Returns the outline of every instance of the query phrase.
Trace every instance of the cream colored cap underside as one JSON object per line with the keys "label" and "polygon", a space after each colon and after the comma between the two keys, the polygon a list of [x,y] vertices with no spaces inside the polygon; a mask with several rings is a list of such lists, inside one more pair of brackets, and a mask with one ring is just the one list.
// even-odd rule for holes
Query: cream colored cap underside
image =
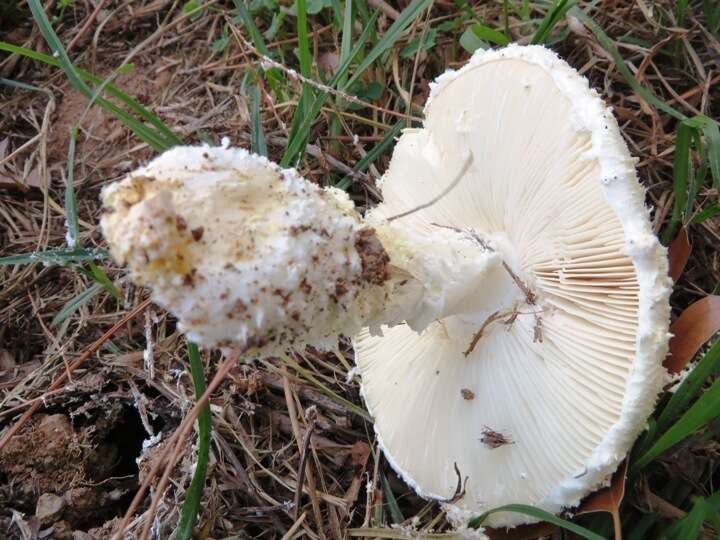
{"label": "cream colored cap underside", "polygon": [[[605,435],[620,418],[627,381],[635,355],[639,298],[637,278],[632,260],[623,254],[626,233],[602,191],[601,165],[592,151],[591,133],[575,126],[570,103],[545,69],[521,59],[507,58],[481,64],[445,84],[432,99],[424,129],[407,131],[399,141],[383,186],[384,201],[373,217],[391,216],[425,202],[444,189],[471,148],[475,161],[461,183],[437,204],[397,222],[421,230],[433,230],[432,222],[498,236],[508,246],[504,253],[508,264],[538,292],[543,342],[533,341],[536,320],[532,314],[519,315],[513,324],[491,323],[468,358],[463,353],[479,326],[454,317],[435,323],[419,336],[403,325],[384,330],[384,337],[372,337],[366,332],[356,339],[356,360],[362,372],[364,396],[389,459],[424,496],[452,497],[457,483],[454,463],[467,478],[467,495],[456,504],[473,512],[507,503],[538,503],[566,478],[582,477],[584,465]],[[481,441],[484,428],[503,434],[514,443],[492,449]],[[472,391],[474,399],[463,398],[463,389]]]}

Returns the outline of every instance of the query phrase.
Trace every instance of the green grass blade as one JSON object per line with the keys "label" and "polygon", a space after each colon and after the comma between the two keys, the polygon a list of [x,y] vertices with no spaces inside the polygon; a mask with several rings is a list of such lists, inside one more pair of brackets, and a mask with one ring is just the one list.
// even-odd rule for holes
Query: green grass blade
{"label": "green grass blade", "polygon": [[102,250],[74,249],[76,250],[58,249],[52,249],[43,251],[9,256],[0,258],[0,265],[12,265],[35,264],[39,263],[50,266],[57,265],[64,266],[73,263],[103,259],[108,258],[108,253]]}
{"label": "green grass blade", "polygon": [[575,4],[577,0],[556,0],[546,14],[541,23],[538,29],[531,40],[531,44],[541,44],[546,42],[554,27],[563,19],[565,15]]}
{"label": "green grass blade", "polygon": [[673,238],[682,220],[683,214],[687,204],[688,179],[690,175],[690,147],[693,129],[682,122],[678,126],[676,138],[673,167],[673,186],[674,202],[670,222],[664,233],[664,239],[667,243]]}
{"label": "green grass blade", "polygon": [[[345,62],[341,64],[332,79],[329,81],[328,86],[333,87],[337,87],[339,82],[348,71],[353,60],[362,49],[374,27],[375,22],[378,16],[379,12],[375,12],[361,34]],[[309,133],[310,129],[321,109],[328,97],[327,92],[320,92],[314,99],[303,117],[295,133]],[[284,154],[280,162],[281,166],[286,167],[290,165],[294,157],[302,153],[307,141],[304,137],[295,136],[290,138]],[[346,83],[341,89],[346,88],[350,83]]]}
{"label": "green grass blade", "polygon": [[104,273],[102,269],[93,262],[91,260],[88,264],[89,272],[89,276],[111,294],[115,298],[118,303],[122,302],[122,298],[117,288],[109,277]]}
{"label": "green grass blade", "polygon": [[23,90],[33,91],[45,94],[49,94],[46,90],[23,82],[4,78],[0,78],[0,84]]}
{"label": "green grass blade", "polygon": [[[39,0],[28,0],[28,4],[41,33],[53,52],[53,57],[57,59],[59,66],[65,73],[71,85],[89,99],[93,99],[93,92],[84,81],[79,72],[75,67],[69,58],[61,42],[53,29]],[[128,116],[122,120],[134,131],[132,122],[127,121],[133,118]],[[151,144],[152,137],[145,141]],[[139,132],[137,136],[142,136]]]}
{"label": "green grass blade", "polygon": [[250,84],[249,90],[251,101],[251,148],[254,153],[264,156],[268,156],[266,141],[262,124],[261,111],[261,101],[260,90],[256,84]]}
{"label": "green grass blade", "polygon": [[78,133],[78,128],[74,126],[71,130],[71,136],[69,141],[65,197],[65,209],[67,230],[66,241],[69,249],[73,249],[81,247],[78,213],[74,188],[74,164],[76,144]]}
{"label": "green grass blade", "polygon": [[702,128],[703,133],[707,147],[708,160],[714,184],[715,190],[720,190],[720,127],[717,122],[708,118],[708,120]]}
{"label": "green grass blade", "polygon": [[58,326],[77,311],[81,307],[94,298],[105,287],[98,283],[94,283],[91,287],[80,293],[66,303],[53,319],[50,326],[54,328]]}
{"label": "green grass blade", "polygon": [[685,17],[688,5],[688,0],[677,0],[676,16],[677,26],[682,26],[685,21]]}
{"label": "green grass blade", "polygon": [[[392,129],[388,131],[381,141],[372,148],[362,159],[358,161],[354,168],[354,172],[363,172],[381,156],[399,134],[405,125],[405,121],[399,121],[394,125]],[[352,177],[348,175],[343,178],[334,186],[344,190],[349,188],[353,181]]]}
{"label": "green grass blade", "polygon": [[482,525],[482,524],[489,515],[499,512],[512,512],[524,514],[555,525],[574,533],[588,540],[604,540],[602,537],[587,529],[549,513],[532,506],[520,504],[508,504],[486,512],[478,517],[471,520],[468,524],[469,527],[476,528]]}
{"label": "green grass blade", "polygon": [[720,510],[718,507],[718,497],[720,491],[707,499],[700,497],[695,497],[693,501],[693,506],[690,512],[683,518],[674,522],[671,526],[661,532],[661,539],[674,540],[680,540],[697,539],[704,523],[708,521],[712,522],[716,525],[718,517],[717,515]]}
{"label": "green grass blade", "polygon": [[717,3],[717,0],[703,0],[703,10],[706,20],[708,30],[717,37],[718,32],[720,29],[720,4]]}
{"label": "green grass blade", "polygon": [[381,474],[381,484],[383,489],[383,493],[387,501],[387,503],[393,523],[400,524],[406,520],[399,506],[385,474]]}
{"label": "green grass blade", "polygon": [[262,54],[266,56],[271,56],[270,52],[265,43],[261,33],[255,24],[253,19],[244,3],[244,0],[232,0],[235,6],[239,17],[245,27],[250,35],[250,38],[257,50]]}
{"label": "green grass blade", "polygon": [[54,57],[58,59],[60,66],[66,74],[72,86],[90,98],[92,92],[82,79],[69,58],[57,35],[56,35],[39,0],[26,0],[41,33],[53,52]]}
{"label": "green grass blade", "polygon": [[477,38],[481,40],[493,43],[500,46],[506,46],[510,41],[503,33],[481,24],[472,24],[466,31],[470,31],[474,33]]}
{"label": "green grass blade", "polygon": [[704,392],[688,411],[659,438],[656,443],[631,466],[630,475],[634,475],[664,452],[680,442],[711,421],[720,416],[720,378],[708,389]]}
{"label": "green grass blade", "polygon": [[396,20],[388,29],[358,67],[353,75],[343,87],[348,88],[359,79],[362,74],[386,51],[392,47],[402,36],[405,31],[410,25],[422,12],[429,5],[430,0],[413,0],[400,14]]}
{"label": "green grass blade", "polygon": [[695,224],[699,224],[720,214],[720,205],[716,203],[711,203],[693,218],[690,223]]}
{"label": "green grass blade", "polygon": [[700,394],[703,386],[712,374],[720,369],[720,339],[718,339],[687,376],[674,393],[660,414],[657,418],[657,428],[659,432],[664,432],[690,402]]}
{"label": "green grass blade", "polygon": [[[307,83],[303,83],[301,97],[294,113],[288,137],[288,144],[299,147],[299,151],[288,157],[287,165],[294,165],[299,162],[309,139],[309,130],[301,130],[307,109],[311,106],[313,95],[312,90]],[[298,51],[301,75],[307,79],[312,77],[311,69],[312,63],[307,25],[307,9],[306,0],[296,0],[297,8],[296,28],[298,39]]]}
{"label": "green grass blade", "polygon": [[679,120],[684,120],[686,116],[668,105],[639,83],[630,70],[616,47],[612,41],[595,21],[582,10],[574,7],[570,9],[570,13],[579,19],[586,27],[592,31],[599,43],[611,56],[618,70],[632,90],[649,104]]}
{"label": "green grass blade", "polygon": [[[157,150],[161,151],[183,143],[180,139],[158,118],[133,99],[109,83],[106,88],[107,93],[127,106],[144,120],[153,125],[156,129],[150,129],[125,111],[103,98],[97,100],[99,105],[113,114],[124,123],[142,140]],[[51,56],[22,47],[0,41],[0,50],[20,55],[56,67],[61,67],[60,61]],[[81,69],[76,69],[77,73],[85,80],[95,85],[103,84],[101,79]],[[85,97],[92,98],[92,92]]]}
{"label": "green grass blade", "polygon": [[343,18],[343,23],[341,41],[341,47],[340,51],[339,64],[342,64],[346,62],[349,56],[352,46],[352,33],[353,23],[352,12],[353,0],[346,0]]}
{"label": "green grass blade", "polygon": [[297,25],[298,51],[300,63],[300,71],[302,75],[309,78],[311,74],[312,58],[310,50],[310,45],[307,24],[307,9],[306,0],[297,0]]}
{"label": "green grass blade", "polygon": [[[180,540],[187,540],[191,538],[193,528],[196,522],[201,501],[208,467],[212,425],[209,405],[205,404],[198,415],[198,427],[199,433],[197,462],[194,473],[183,504],[175,539]],[[196,398],[200,398],[206,389],[202,360],[196,344],[188,341],[187,345],[190,368],[195,390]]]}
{"label": "green grass blade", "polygon": [[282,356],[284,362],[295,370],[304,378],[312,384],[319,391],[327,396],[332,400],[344,406],[351,412],[367,420],[371,421],[371,417],[367,411],[341,396],[334,391],[312,374],[312,372],[304,368],[286,354]]}
{"label": "green grass blade", "polygon": [[703,386],[710,376],[720,368],[720,338],[702,358],[675,391],[660,413],[649,421],[649,427],[633,451],[635,455],[644,454],[657,438],[657,434],[665,432],[692,400],[698,397]]}

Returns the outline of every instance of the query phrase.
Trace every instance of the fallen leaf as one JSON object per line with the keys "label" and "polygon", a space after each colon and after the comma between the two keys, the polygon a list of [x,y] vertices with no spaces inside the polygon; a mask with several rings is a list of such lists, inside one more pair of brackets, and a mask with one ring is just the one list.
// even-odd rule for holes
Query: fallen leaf
{"label": "fallen leaf", "polygon": [[675,283],[681,276],[685,268],[692,250],[692,246],[689,241],[687,229],[682,228],[677,235],[675,239],[671,244],[668,251],[669,265],[669,274]]}
{"label": "fallen leaf", "polygon": [[38,188],[45,188],[45,183],[41,175],[39,166],[37,166],[29,172],[23,181],[26,185]]}
{"label": "fallen leaf", "polygon": [[4,349],[0,349],[0,372],[7,371],[17,366],[17,364],[14,359],[10,352]]}
{"label": "fallen leaf", "polygon": [[358,441],[350,448],[350,457],[354,470],[353,478],[343,498],[347,503],[345,512],[347,515],[347,509],[352,508],[364,483],[364,471],[367,465],[368,460],[371,453],[371,449],[369,445],[362,441]]}
{"label": "fallen leaf", "polygon": [[610,485],[595,492],[587,497],[581,504],[576,512],[577,515],[598,512],[602,512],[617,513],[619,507],[624,497],[625,491],[625,483],[627,471],[627,462],[623,461],[613,475]]}
{"label": "fallen leaf", "polygon": [[704,344],[715,334],[720,331],[720,296],[714,295],[709,295],[695,302],[685,309],[671,326],[670,331],[673,335],[669,344],[669,353],[664,363],[665,368],[672,373],[679,373],[697,353]]}
{"label": "fallen leaf", "polygon": [[625,487],[627,472],[627,461],[623,461],[612,477],[610,486],[602,489],[590,495],[580,506],[577,512],[578,515],[583,514],[599,512],[605,512],[610,513],[613,519],[614,531],[614,539],[619,540],[622,538],[622,528],[620,514],[620,506],[625,494]]}
{"label": "fallen leaf", "polygon": [[352,465],[357,469],[365,469],[371,450],[368,444],[362,441],[356,441],[351,448],[350,453]]}
{"label": "fallen leaf", "polygon": [[[611,514],[616,525],[616,538],[621,539],[619,525],[619,508],[625,493],[625,483],[627,471],[627,462],[624,460],[612,477],[610,485],[587,496],[574,513],[578,515],[599,512],[606,512]],[[556,526],[542,521],[542,523],[521,526],[507,530],[499,530],[486,528],[484,532],[492,540],[533,540],[550,535],[560,529]]]}

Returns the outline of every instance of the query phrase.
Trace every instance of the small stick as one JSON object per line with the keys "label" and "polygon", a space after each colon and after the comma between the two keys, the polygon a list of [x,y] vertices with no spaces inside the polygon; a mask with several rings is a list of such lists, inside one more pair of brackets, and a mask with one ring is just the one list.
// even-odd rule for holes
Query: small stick
{"label": "small stick", "polygon": [[298,518],[297,518],[295,522],[287,532],[283,536],[281,540],[288,540],[292,539],[294,535],[302,525],[306,517],[306,512],[305,512]]}
{"label": "small stick", "polygon": [[[283,370],[283,390],[294,436],[299,449],[302,451],[303,444],[299,424],[297,419],[298,415],[294,400],[293,392],[291,387],[288,373]],[[318,531],[322,539],[326,536],[322,532],[324,528],[321,510],[319,502],[317,498],[315,480],[311,473],[310,464],[305,464],[305,476],[307,477],[308,493],[312,506],[314,517],[318,525]],[[298,482],[296,486],[296,490],[302,490],[303,486]],[[298,477],[302,474],[298,470]]]}
{"label": "small stick", "polygon": [[435,204],[453,190],[460,182],[474,161],[474,157],[471,150],[469,155],[465,160],[459,172],[453,180],[441,193],[434,197],[429,201],[414,208],[391,217],[387,218],[386,222],[390,222],[412,214],[429,207]]}
{"label": "small stick", "polygon": [[503,317],[505,315],[499,313],[501,312],[497,311],[489,316],[483,323],[478,331],[474,335],[472,340],[467,350],[463,353],[465,357],[469,356],[469,355],[475,348],[477,344],[482,336],[485,329],[493,322]]}
{"label": "small stick", "polygon": [[95,8],[92,13],[88,16],[83,25],[65,49],[68,54],[80,40],[87,31],[103,7],[107,0],[100,0]]}
{"label": "small stick", "polygon": [[309,423],[307,427],[303,438],[298,473],[296,488],[294,508],[294,516],[297,520],[300,505],[303,486],[305,478],[306,466],[309,470],[310,464],[306,464],[307,456],[312,434],[316,426],[316,414],[309,414]]}
{"label": "small stick", "polygon": [[201,410],[209,400],[210,395],[219,387],[226,377],[230,369],[238,359],[239,354],[233,353],[227,356],[220,365],[217,372],[209,384],[206,390],[193,407],[169,440],[166,448],[162,453],[133,499],[121,523],[119,531],[112,537],[117,540],[121,540],[130,518],[136,510],[152,481],[156,476],[162,464],[167,460],[163,474],[158,483],[149,508],[146,513],[147,517],[144,527],[140,536],[140,540],[145,540],[149,539],[149,533],[157,507],[167,485],[172,471],[179,458],[185,438],[191,430]]}
{"label": "small stick", "polygon": [[[69,366],[67,370],[57,377],[50,386],[46,392],[46,394],[54,391],[61,387],[70,374],[83,364],[111,337],[125,324],[147,308],[152,300],[148,298],[128,313],[114,325],[88,348],[78,359]],[[3,436],[0,440],[0,450],[6,445],[13,436],[32,416],[41,406],[42,400],[32,402],[29,408]]]}

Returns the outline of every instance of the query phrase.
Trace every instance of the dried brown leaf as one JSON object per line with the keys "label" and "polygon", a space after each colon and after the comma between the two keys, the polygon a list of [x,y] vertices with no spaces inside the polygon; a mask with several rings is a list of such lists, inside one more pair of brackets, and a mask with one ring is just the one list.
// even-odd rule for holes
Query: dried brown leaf
{"label": "dried brown leaf", "polygon": [[[584,500],[575,512],[576,515],[598,512],[609,512],[613,517],[616,534],[615,538],[621,539],[619,526],[620,520],[619,508],[625,493],[625,482],[627,470],[627,462],[624,461],[618,468],[611,480],[610,485],[591,494]],[[533,540],[550,535],[560,529],[556,526],[548,523],[539,523],[521,526],[508,530],[499,530],[486,528],[485,532],[491,540]]]}
{"label": "dried brown leaf", "polygon": [[356,470],[365,468],[371,452],[370,446],[366,442],[360,441],[356,441],[351,448],[350,452],[351,460],[353,466]]}
{"label": "dried brown leaf", "polygon": [[692,246],[689,241],[687,229],[682,228],[679,232],[669,248],[668,254],[669,262],[669,275],[676,283],[683,273],[692,251]]}
{"label": "dried brown leaf", "polygon": [[29,186],[39,188],[45,188],[45,183],[41,175],[39,166],[37,166],[30,171],[24,179],[24,183]]}
{"label": "dried brown leaf", "polygon": [[695,302],[685,309],[671,326],[670,330],[673,335],[669,343],[670,352],[664,363],[666,369],[672,373],[677,373],[683,370],[688,363],[697,353],[704,344],[716,333],[720,331],[720,296],[714,295],[709,295]]}

